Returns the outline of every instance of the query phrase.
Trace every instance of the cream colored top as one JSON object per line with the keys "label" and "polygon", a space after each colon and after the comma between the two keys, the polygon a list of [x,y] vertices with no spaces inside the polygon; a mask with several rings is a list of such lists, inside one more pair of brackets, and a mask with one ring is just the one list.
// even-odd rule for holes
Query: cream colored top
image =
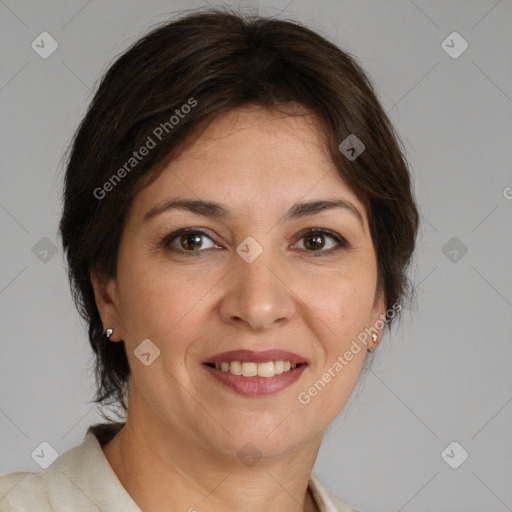
{"label": "cream colored top", "polygon": [[[89,427],[81,444],[70,449],[62,454],[48,467],[37,473],[31,472],[14,472],[0,477],[0,512],[142,512],[120,482],[100,447],[115,434],[116,427],[99,424]],[[309,482],[309,487],[321,512],[358,512],[329,493],[312,472]]]}

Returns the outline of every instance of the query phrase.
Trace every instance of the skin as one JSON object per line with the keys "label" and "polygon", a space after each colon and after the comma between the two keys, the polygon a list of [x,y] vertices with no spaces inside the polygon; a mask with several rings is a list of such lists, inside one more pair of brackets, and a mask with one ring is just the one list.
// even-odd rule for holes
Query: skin
{"label": "skin", "polygon": [[[314,384],[366,327],[372,327],[386,309],[377,287],[377,263],[364,206],[341,178],[327,152],[324,136],[313,116],[293,117],[249,105],[219,116],[199,138],[166,167],[158,179],[134,198],[122,236],[116,279],[104,282],[91,275],[103,326],[115,328],[111,341],[124,340],[132,373],[129,381],[127,425],[102,449],[120,481],[141,509],[155,512],[173,510],[243,511],[254,512],[318,510],[306,486],[325,430],[345,404],[359,376],[366,353],[366,346],[305,406],[298,401],[297,396]],[[211,355],[234,349],[268,350],[276,348],[302,354],[310,362],[298,381],[275,395],[245,398],[217,382],[200,364]],[[171,198],[212,200],[231,210],[232,216],[221,220],[178,209],[167,211],[143,223],[145,212]],[[280,221],[295,202],[337,198],[350,202],[361,214],[362,222],[346,208],[334,208],[299,219]],[[162,244],[161,239],[183,227],[200,228],[208,233],[195,243],[192,236],[192,256],[176,254]],[[256,260],[249,264],[235,252],[238,245],[250,235],[264,250]],[[323,249],[310,248],[314,235],[302,236],[310,228],[327,228],[347,240],[344,248],[329,236],[322,237]],[[133,352],[147,338],[160,349],[160,356],[146,367]],[[239,450],[249,441],[264,455],[254,466],[248,468],[236,457]],[[185,251],[187,240],[179,237],[170,245]]]}

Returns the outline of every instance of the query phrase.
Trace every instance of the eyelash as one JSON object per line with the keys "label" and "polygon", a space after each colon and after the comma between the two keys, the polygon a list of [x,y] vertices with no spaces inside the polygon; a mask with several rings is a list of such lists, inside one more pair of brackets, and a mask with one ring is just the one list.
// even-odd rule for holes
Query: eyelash
{"label": "eyelash", "polygon": [[[200,229],[194,228],[183,228],[164,237],[161,241],[161,245],[165,248],[170,251],[188,256],[198,256],[206,250],[189,250],[179,249],[171,245],[174,240],[183,235],[190,234],[198,234],[207,237],[215,243],[207,233]],[[344,238],[329,230],[321,228],[313,228],[302,234],[299,240],[317,234],[323,235],[332,238],[339,246],[327,250],[309,251],[306,249],[301,249],[299,250],[309,252],[314,257],[318,257],[329,256],[343,249],[347,248],[348,244]]]}

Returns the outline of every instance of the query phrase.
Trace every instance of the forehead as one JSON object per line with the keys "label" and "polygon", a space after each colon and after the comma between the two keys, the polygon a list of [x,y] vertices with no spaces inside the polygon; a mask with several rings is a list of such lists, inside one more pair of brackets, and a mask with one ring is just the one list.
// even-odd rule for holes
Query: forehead
{"label": "forehead", "polygon": [[212,121],[204,132],[167,164],[156,180],[139,194],[136,201],[139,208],[149,208],[158,202],[166,200],[170,195],[198,199],[214,200],[232,204],[234,209],[239,205],[248,208],[254,206],[272,208],[285,207],[302,199],[312,199],[336,196],[351,200],[362,207],[355,194],[341,177],[328,151],[326,135],[319,121],[300,107],[292,108],[291,115],[280,111],[270,110],[257,106],[245,106],[220,115]]}
{"label": "forehead", "polygon": [[218,146],[222,138],[228,145],[233,140],[253,139],[254,144],[262,143],[271,145],[300,143],[317,146],[319,151],[326,150],[326,137],[320,122],[312,113],[297,105],[292,104],[284,109],[270,109],[254,105],[247,105],[221,114],[215,118],[195,142],[192,152],[198,153],[205,150],[212,149]]}

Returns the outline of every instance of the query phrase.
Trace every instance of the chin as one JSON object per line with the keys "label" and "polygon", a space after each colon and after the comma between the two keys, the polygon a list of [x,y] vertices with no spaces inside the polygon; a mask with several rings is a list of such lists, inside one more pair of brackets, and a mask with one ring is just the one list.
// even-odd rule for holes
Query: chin
{"label": "chin", "polygon": [[[223,425],[227,427],[228,432],[221,427],[217,429],[218,435],[208,443],[214,448],[230,458],[235,454],[239,458],[246,456],[254,456],[277,457],[293,451],[314,438],[319,432],[306,430],[304,423],[299,421],[301,430],[292,420],[295,412],[285,411],[278,414],[266,413],[263,418],[257,413],[249,414],[244,419],[224,418]],[[203,439],[208,439],[211,435],[211,429],[206,435]],[[291,421],[285,419],[288,414]]]}

